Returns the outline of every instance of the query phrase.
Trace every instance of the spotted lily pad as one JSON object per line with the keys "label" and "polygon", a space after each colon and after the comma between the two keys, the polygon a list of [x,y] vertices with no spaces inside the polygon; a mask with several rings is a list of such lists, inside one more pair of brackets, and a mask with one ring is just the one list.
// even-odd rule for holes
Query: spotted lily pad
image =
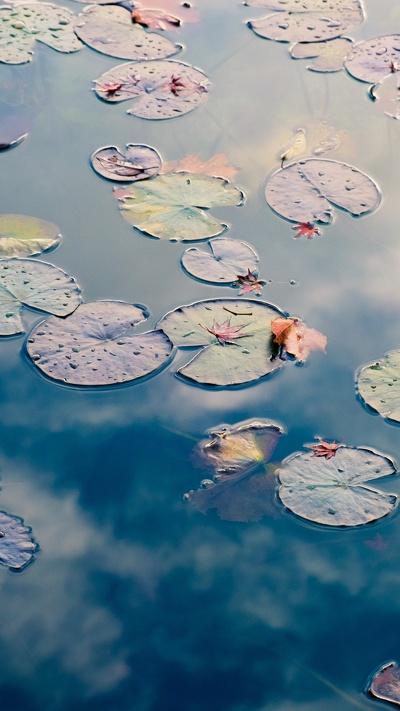
{"label": "spotted lily pad", "polygon": [[379,205],[381,197],[378,187],[369,177],[359,170],[349,165],[332,160],[314,158],[293,163],[275,172],[267,182],[265,193],[267,202],[273,210],[286,219],[302,223],[312,223],[316,221],[327,223],[332,222],[332,206],[338,207],[348,212],[353,216],[358,216],[372,211]]}
{"label": "spotted lily pad", "polygon": [[257,35],[270,40],[293,42],[319,42],[335,38],[353,30],[362,23],[364,18],[362,6],[359,0],[302,0],[301,4],[296,0],[255,0],[247,3],[253,6],[265,7],[278,12],[250,22],[249,25]]}
{"label": "spotted lily pad", "polygon": [[186,114],[206,102],[208,91],[208,81],[204,73],[190,65],[170,60],[159,60],[161,61],[127,63],[117,66],[103,74],[95,83],[95,92],[102,99],[108,102],[118,102],[135,99],[135,104],[127,113],[146,119],[167,119]]}
{"label": "spotted lily pad", "polygon": [[0,214],[0,257],[24,257],[36,255],[60,245],[61,235],[58,226],[50,222],[30,216],[11,214]]}
{"label": "spotted lily pad", "polygon": [[355,44],[353,50],[345,62],[345,67],[348,73],[355,78],[361,81],[373,84],[382,80],[383,78],[396,71],[400,68],[400,34],[395,34],[377,37]]}
{"label": "spotted lily pad", "polygon": [[371,98],[378,103],[379,108],[387,115],[396,119],[400,119],[400,75],[397,71],[387,76],[380,82],[371,87],[370,92]]}
{"label": "spotted lily pad", "polygon": [[291,48],[290,53],[293,59],[315,58],[307,68],[312,71],[326,73],[330,73],[339,71],[343,69],[344,61],[353,47],[353,43],[351,39],[341,37],[324,42],[298,43]]}
{"label": "spotted lily pad", "polygon": [[70,53],[80,50],[83,46],[74,33],[72,25],[73,14],[68,9],[44,2],[16,3],[11,6],[0,6],[0,62],[12,64],[21,64],[31,61],[34,50],[35,41],[39,41],[60,52]]}
{"label": "spotted lily pad", "polygon": [[0,336],[13,335],[25,332],[21,316],[22,305],[61,316],[65,316],[74,311],[81,302],[80,289],[73,278],[57,267],[44,262],[28,259],[0,259]]}
{"label": "spotted lily pad", "polygon": [[397,496],[366,485],[369,481],[396,474],[395,464],[387,457],[365,448],[354,448],[342,445],[338,447],[331,458],[317,457],[311,452],[297,453],[287,458],[277,470],[280,485],[278,495],[283,504],[296,515],[313,522],[330,526],[357,526],[375,521],[391,513],[397,505]]}
{"label": "spotted lily pad", "polygon": [[0,564],[4,565],[14,570],[20,570],[25,567],[33,560],[34,554],[38,548],[37,543],[33,540],[30,527],[26,527],[20,518],[4,512],[0,512]]}
{"label": "spotted lily pad", "polygon": [[244,194],[225,179],[188,173],[169,173],[155,178],[140,185],[128,186],[122,197],[118,197],[123,217],[134,227],[151,236],[174,241],[194,241],[208,238],[222,233],[227,226],[204,211],[213,207],[242,205],[244,198]]}
{"label": "spotted lily pad", "polygon": [[381,666],[373,676],[370,684],[367,690],[371,696],[377,699],[391,703],[400,706],[400,667],[396,661],[391,661]]}
{"label": "spotted lily pad", "polygon": [[161,157],[155,149],[145,145],[127,143],[125,154],[117,147],[112,146],[99,149],[91,156],[91,161],[93,169],[102,176],[110,180],[116,181],[133,182],[145,179],[155,175],[160,171],[162,163]]}
{"label": "spotted lily pad", "polygon": [[228,386],[252,382],[276,370],[282,365],[282,361],[277,358],[273,360],[274,350],[271,331],[271,321],[283,314],[277,308],[265,302],[245,299],[231,299],[228,298],[202,301],[176,309],[162,318],[158,325],[169,337],[176,347],[202,349],[189,362],[178,370],[179,374],[190,380],[206,385]]}
{"label": "spotted lily pad", "polygon": [[138,334],[132,332],[133,327],[147,319],[148,314],[144,307],[123,302],[113,301],[97,301],[80,305],[72,315],[64,319],[53,317],[47,319],[35,327],[28,338],[27,351],[34,364],[46,375],[55,380],[72,385],[94,386],[111,385],[132,381],[157,372],[169,361],[172,351],[172,343],[160,329]]}
{"label": "spotted lily pad", "polygon": [[239,275],[246,275],[249,269],[252,273],[257,272],[259,258],[251,246],[244,242],[225,238],[217,238],[209,241],[212,254],[208,253],[201,249],[193,247],[185,251],[181,260],[182,266],[194,278],[207,282],[222,284],[231,284],[237,281]]}
{"label": "spotted lily pad", "polygon": [[90,5],[74,20],[74,30],[79,39],[92,48],[104,54],[121,59],[130,59],[135,61],[161,59],[175,54],[181,50],[181,45],[175,44],[168,39],[156,33],[148,33],[139,25],[133,24],[130,12],[124,8],[114,5]]}
{"label": "spotted lily pad", "polygon": [[385,354],[381,360],[370,364],[363,367],[359,373],[357,379],[357,386],[360,395],[367,405],[384,417],[396,422],[400,422],[400,350],[394,350]]}

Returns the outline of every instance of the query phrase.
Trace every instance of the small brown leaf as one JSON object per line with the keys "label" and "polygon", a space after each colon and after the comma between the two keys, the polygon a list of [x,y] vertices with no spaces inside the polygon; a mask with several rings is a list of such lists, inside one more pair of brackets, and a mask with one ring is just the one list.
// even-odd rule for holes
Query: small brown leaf
{"label": "small brown leaf", "polygon": [[319,443],[310,445],[303,445],[307,448],[313,450],[313,456],[320,457],[324,457],[328,460],[335,456],[336,452],[340,445],[340,444],[336,442],[328,443],[318,436]]}
{"label": "small brown leaf", "polygon": [[189,172],[206,175],[213,177],[220,177],[230,181],[237,173],[239,168],[229,165],[227,156],[223,153],[219,153],[214,156],[205,162],[201,161],[198,154],[191,154],[178,161],[172,161],[164,163],[162,173],[177,172]]}

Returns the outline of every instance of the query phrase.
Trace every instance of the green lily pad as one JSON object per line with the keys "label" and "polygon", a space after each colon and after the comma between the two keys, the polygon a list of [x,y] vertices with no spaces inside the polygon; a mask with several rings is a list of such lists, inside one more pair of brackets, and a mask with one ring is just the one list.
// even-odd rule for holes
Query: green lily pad
{"label": "green lily pad", "polygon": [[225,230],[226,226],[205,212],[205,209],[222,206],[240,206],[244,200],[244,194],[225,179],[190,173],[169,173],[155,178],[140,185],[136,184],[127,187],[124,196],[120,199],[120,209],[124,218],[134,227],[147,234],[162,239],[177,241],[193,241],[205,239],[219,234]]}
{"label": "green lily pad", "polygon": [[34,50],[35,41],[39,41],[60,52],[68,53],[75,52],[81,49],[83,45],[75,35],[72,24],[73,13],[66,8],[43,2],[17,3],[11,6],[0,7],[0,62],[12,64],[21,64],[31,61]]}
{"label": "green lily pad", "polygon": [[365,448],[354,448],[341,445],[331,458],[325,458],[310,452],[304,453],[297,453],[284,460],[277,472],[280,483],[278,495],[284,506],[298,516],[313,522],[330,526],[358,526],[380,519],[393,511],[397,504],[398,496],[365,485],[372,480],[396,474],[396,469],[392,459]]}
{"label": "green lily pad", "polygon": [[367,405],[384,417],[396,422],[400,422],[400,350],[394,350],[385,354],[381,360],[364,366],[360,371],[357,377],[357,382],[358,392]]}
{"label": "green lily pad", "polygon": [[20,570],[25,567],[33,560],[34,554],[38,549],[37,543],[33,540],[31,528],[25,526],[23,520],[16,516],[11,515],[5,512],[0,512],[0,564],[4,565],[14,570]]}
{"label": "green lily pad", "polygon": [[21,317],[22,306],[26,306],[60,316],[65,316],[74,311],[81,302],[80,289],[73,278],[54,265],[31,259],[12,258],[0,260],[0,336],[16,335],[25,331]]}
{"label": "green lily pad", "polygon": [[176,309],[162,318],[157,327],[162,329],[177,347],[202,349],[187,364],[178,370],[179,374],[190,380],[206,385],[228,386],[249,383],[275,371],[282,365],[282,360],[273,357],[275,352],[271,330],[271,321],[284,314],[275,307],[265,302],[245,299],[233,299],[228,298],[202,301]]}
{"label": "green lily pad", "polygon": [[60,245],[61,235],[58,226],[50,222],[29,216],[13,214],[2,214],[0,217],[0,257],[26,257],[36,255]]}

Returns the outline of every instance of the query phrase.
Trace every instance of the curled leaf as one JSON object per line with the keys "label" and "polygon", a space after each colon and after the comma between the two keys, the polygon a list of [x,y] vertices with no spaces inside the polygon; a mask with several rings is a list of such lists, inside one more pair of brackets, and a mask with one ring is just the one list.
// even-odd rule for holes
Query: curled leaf
{"label": "curled leaf", "polygon": [[323,457],[327,460],[335,456],[336,452],[340,445],[339,443],[333,442],[329,443],[325,441],[320,437],[316,438],[319,440],[318,444],[304,445],[307,449],[311,449],[313,453],[313,456],[319,457]]}
{"label": "curled leaf", "polygon": [[400,667],[396,661],[391,661],[381,666],[374,674],[368,689],[368,691],[374,698],[400,706]]}
{"label": "curled leaf", "polygon": [[60,244],[61,238],[59,227],[52,223],[35,217],[13,214],[2,214],[0,217],[0,257],[25,257],[32,256],[56,247]]}
{"label": "curled leaf", "polygon": [[297,319],[293,318],[285,319],[279,317],[271,322],[271,330],[275,337],[275,342],[291,355],[295,357],[298,361],[303,362],[307,359],[311,351],[316,350],[320,350],[325,351],[327,340],[326,336],[314,329],[308,327]]}
{"label": "curled leaf", "polygon": [[38,545],[32,537],[32,531],[30,527],[25,526],[23,520],[17,516],[11,515],[5,512],[0,512],[0,564],[4,565],[13,570],[21,570],[31,563],[34,557],[34,553],[38,550]]}
{"label": "curled leaf", "polygon": [[155,149],[145,145],[127,143],[125,154],[117,147],[111,146],[98,149],[91,157],[92,168],[103,177],[115,181],[133,182],[146,179],[159,173],[162,163],[161,157]]}

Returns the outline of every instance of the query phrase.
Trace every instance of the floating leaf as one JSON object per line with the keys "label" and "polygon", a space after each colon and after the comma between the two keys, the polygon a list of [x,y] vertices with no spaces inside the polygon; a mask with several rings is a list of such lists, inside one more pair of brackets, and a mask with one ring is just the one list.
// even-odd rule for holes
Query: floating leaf
{"label": "floating leaf", "polygon": [[137,334],[131,334],[131,328],[147,319],[148,315],[144,307],[116,301],[98,301],[80,305],[72,315],[64,319],[52,317],[39,324],[30,334],[27,344],[27,351],[35,365],[50,378],[69,384],[89,386],[110,385],[131,381],[157,372],[168,362],[172,351],[172,345],[168,337],[162,332],[158,330]]}
{"label": "floating leaf", "polygon": [[86,44],[97,51],[110,56],[123,59],[140,60],[149,60],[162,59],[175,54],[181,50],[181,45],[176,45],[168,39],[156,33],[147,33],[141,26],[133,24],[130,12],[121,7],[114,5],[101,6],[97,5],[90,5],[75,19],[74,26],[75,33]]}
{"label": "floating leaf", "polygon": [[318,437],[318,444],[303,445],[312,451],[313,456],[319,457],[323,457],[326,459],[330,459],[335,456],[336,452],[339,448],[340,444],[336,442],[329,443],[325,441],[320,437]]}
{"label": "floating leaf", "polygon": [[286,219],[302,223],[320,221],[328,224],[332,219],[332,205],[341,208],[354,216],[359,216],[373,210],[379,205],[381,197],[379,190],[375,183],[366,175],[352,166],[336,161],[316,158],[304,160],[290,165],[275,172],[267,182],[265,193],[267,202],[273,210]]}
{"label": "floating leaf", "polygon": [[299,128],[291,139],[288,143],[282,150],[280,153],[279,158],[281,161],[281,168],[285,160],[290,160],[299,156],[306,152],[307,145],[304,128]]}
{"label": "floating leaf", "polygon": [[30,527],[26,527],[22,519],[4,512],[0,512],[0,564],[4,565],[14,570],[20,570],[25,567],[33,560],[34,554],[37,550],[38,546],[33,539],[31,534],[32,532]]}
{"label": "floating leaf", "polygon": [[29,216],[9,214],[0,214],[0,257],[24,257],[36,255],[60,245],[61,235],[58,226],[50,222]]}
{"label": "floating leaf", "polygon": [[246,275],[248,270],[256,273],[259,260],[258,256],[251,246],[244,242],[225,238],[217,238],[209,241],[212,254],[198,248],[193,247],[185,251],[181,260],[182,266],[192,277],[207,282],[222,284],[232,284],[238,281],[238,275]]}
{"label": "floating leaf", "polygon": [[176,117],[187,113],[206,102],[208,90],[208,81],[203,72],[189,65],[177,61],[166,60],[160,61],[121,64],[102,75],[95,83],[96,94],[102,99],[109,102],[118,102],[136,99],[134,106],[128,113],[144,119],[166,119]]}
{"label": "floating leaf", "polygon": [[307,68],[312,71],[325,73],[342,71],[343,64],[353,46],[353,41],[347,38],[339,37],[338,38],[322,42],[310,42],[297,43],[290,49],[290,53],[293,59],[315,58]]}
{"label": "floating leaf", "polygon": [[109,180],[118,181],[131,182],[146,179],[159,173],[162,163],[161,157],[155,149],[145,145],[127,143],[125,154],[117,147],[112,146],[99,149],[91,156],[91,161],[93,169],[98,173]]}
{"label": "floating leaf", "polygon": [[[183,376],[200,384],[226,386],[247,383],[258,379],[278,369],[283,362],[278,359],[273,359],[274,351],[271,334],[271,321],[281,314],[277,308],[265,302],[243,299],[231,299],[228,298],[202,301],[176,309],[162,318],[158,325],[169,337],[175,346],[202,349],[187,364],[177,371]],[[222,325],[229,320],[229,328],[237,328],[241,336],[239,340],[232,339],[224,344],[213,332],[217,331],[215,325]]]}
{"label": "floating leaf", "polygon": [[236,285],[240,287],[239,295],[241,295],[246,293],[253,292],[259,296],[262,292],[262,288],[266,285],[266,281],[258,278],[258,274],[257,271],[251,272],[249,268],[246,275],[238,275]]}
{"label": "floating leaf", "polygon": [[275,2],[267,0],[255,0],[255,2],[249,2],[250,5],[265,7],[278,12],[250,22],[249,25],[257,35],[270,40],[293,42],[320,42],[338,37],[354,29],[363,22],[363,10],[359,0],[303,0],[300,8],[298,0],[279,0]]}
{"label": "floating leaf", "polygon": [[393,462],[387,457],[365,448],[354,448],[341,445],[337,450],[334,457],[330,459],[314,457],[312,453],[297,453],[284,460],[277,472],[281,485],[278,491],[279,498],[286,507],[300,517],[316,523],[332,526],[356,526],[372,522],[392,512],[397,504],[397,496],[365,485],[369,481],[396,474],[396,470]]}
{"label": "floating leaf", "polygon": [[371,87],[370,95],[373,100],[377,101],[381,110],[387,115],[396,119],[400,119],[400,74],[396,72],[391,74],[378,83]]}
{"label": "floating leaf", "polygon": [[288,353],[294,357],[300,362],[304,362],[308,357],[311,351],[319,349],[325,351],[327,340],[325,336],[316,330],[309,327],[295,318],[283,318],[279,317],[271,322],[271,330],[275,337],[275,342]]}
{"label": "floating leaf", "polygon": [[123,196],[118,195],[122,215],[131,225],[145,233],[161,239],[192,241],[205,239],[222,233],[226,226],[206,212],[205,209],[221,206],[237,206],[242,204],[244,199],[243,193],[223,179],[187,173],[175,173],[159,176],[140,185],[128,186]]}
{"label": "floating leaf", "polygon": [[359,373],[357,379],[358,392],[367,405],[384,417],[396,422],[400,422],[400,350],[394,350],[385,354],[380,361],[364,366]]}
{"label": "floating leaf", "polygon": [[21,306],[26,306],[60,316],[65,316],[74,311],[81,302],[80,289],[73,278],[68,276],[65,272],[51,264],[35,260],[14,258],[0,260],[0,336],[7,336],[25,332],[21,317]]}
{"label": "floating leaf", "polygon": [[374,675],[367,691],[375,698],[400,706],[400,668],[396,660],[382,665]]}
{"label": "floating leaf", "polygon": [[305,235],[307,239],[312,239],[316,235],[320,233],[319,228],[315,227],[312,223],[308,222],[303,222],[299,224],[292,227],[293,230],[296,230],[296,235],[295,233],[294,238],[298,238]]}
{"label": "floating leaf", "polygon": [[30,3],[16,3],[11,6],[0,6],[0,62],[12,64],[21,64],[31,61],[34,50],[35,41],[39,41],[60,52],[70,53],[80,50],[83,46],[74,33],[72,25],[73,14],[68,9],[43,2],[34,2]]}
{"label": "floating leaf", "polygon": [[179,18],[164,11],[152,8],[133,9],[131,13],[132,21],[137,24],[141,25],[142,27],[165,31],[166,30],[173,30],[181,26],[181,21]]}
{"label": "floating leaf", "polygon": [[228,159],[224,153],[219,153],[214,156],[205,162],[201,161],[198,154],[191,154],[177,161],[170,161],[164,164],[161,173],[178,172],[190,172],[198,174],[202,174],[214,177],[220,177],[229,180],[233,179],[238,172],[238,168],[229,165]]}
{"label": "floating leaf", "polygon": [[358,80],[373,84],[377,83],[387,76],[396,71],[400,68],[399,60],[400,54],[400,34],[394,34],[373,38],[359,43],[353,46],[353,50],[345,62],[345,67],[348,73]]}
{"label": "floating leaf", "polygon": [[29,121],[19,114],[9,114],[0,119],[0,150],[6,150],[19,144],[28,136],[28,131]]}
{"label": "floating leaf", "polygon": [[173,14],[185,22],[191,23],[199,21],[199,14],[194,8],[192,3],[184,0],[139,0],[141,1],[134,0],[133,5],[135,10],[137,9],[142,12],[148,12],[157,8],[157,11],[162,11]]}

